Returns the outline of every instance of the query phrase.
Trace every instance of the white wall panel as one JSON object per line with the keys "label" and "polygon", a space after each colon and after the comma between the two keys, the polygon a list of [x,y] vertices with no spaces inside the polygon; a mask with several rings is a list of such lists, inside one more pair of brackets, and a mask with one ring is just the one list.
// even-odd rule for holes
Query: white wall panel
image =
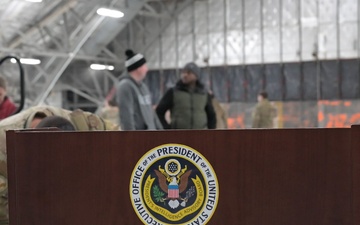
{"label": "white wall panel", "polygon": [[280,5],[280,0],[262,0],[263,2],[262,10],[263,14],[263,23],[264,27],[275,27],[279,26],[280,18],[279,19]]}
{"label": "white wall panel", "polygon": [[185,65],[186,63],[194,61],[193,55],[192,40],[192,35],[188,34],[190,35],[183,35],[179,36],[179,64],[177,64],[181,67]]}
{"label": "white wall panel", "polygon": [[345,23],[345,22],[341,24],[340,31],[340,41],[341,39],[340,46],[341,50],[340,53],[340,57],[344,57],[346,58],[353,57],[357,57],[357,49],[358,45],[357,44],[357,40],[358,24],[355,22],[349,22]]}
{"label": "white wall panel", "polygon": [[303,26],[302,29],[302,36],[301,40],[302,44],[302,48],[301,51],[302,55],[301,55],[303,60],[313,60],[315,59],[312,54],[314,52],[315,48],[314,44],[317,39],[317,28],[315,27],[307,26]]}
{"label": "white wall panel", "polygon": [[243,49],[242,51],[243,45],[243,41],[242,32],[238,30],[232,30],[227,32],[226,50],[227,56],[227,64],[230,65],[238,65],[243,63]]}
{"label": "white wall panel", "polygon": [[144,53],[146,58],[149,69],[152,69],[161,68],[160,59],[160,52],[159,45],[155,44],[156,45],[151,45],[148,50]]}
{"label": "white wall panel", "polygon": [[244,0],[245,2],[245,26],[248,28],[255,28],[259,29],[261,23],[260,22],[260,15],[261,11],[260,6],[260,0],[256,1],[252,1]]}
{"label": "white wall panel", "polygon": [[337,13],[337,1],[341,1],[339,0],[319,0],[319,22],[322,23],[327,23],[325,22],[333,23],[336,21]]}
{"label": "white wall panel", "polygon": [[222,33],[211,33],[210,36],[210,57],[209,61],[210,65],[218,66],[220,65],[224,65],[224,34]]}
{"label": "white wall panel", "polygon": [[299,6],[299,0],[282,0],[282,20],[283,26],[294,26],[298,25],[299,20],[298,19],[300,11]]}
{"label": "white wall panel", "polygon": [[161,61],[162,68],[177,68],[176,55],[176,44],[175,46],[176,39],[174,35],[172,36],[163,36],[162,39],[162,63]]}
{"label": "white wall panel", "polygon": [[209,0],[210,5],[209,6],[209,27],[212,33],[213,32],[224,32],[224,1],[214,0]]}
{"label": "white wall panel", "polygon": [[315,18],[316,20],[317,16],[317,1],[315,0],[300,0],[301,2],[301,15],[302,19]]}
{"label": "white wall panel", "polygon": [[329,59],[336,58],[337,56],[337,40],[336,25],[337,24],[334,23],[330,24],[322,24],[319,29],[318,41],[319,51],[319,57],[323,59]]}
{"label": "white wall panel", "polygon": [[164,36],[175,36],[176,32],[176,28],[175,21],[168,27],[167,28],[163,33]]}
{"label": "white wall panel", "polygon": [[199,1],[201,2],[195,1],[194,5],[195,9],[194,8],[194,13],[195,19],[194,17],[195,22],[194,26],[195,30],[195,34],[202,35],[202,34],[206,34],[208,28],[207,13],[206,1]]}
{"label": "white wall panel", "polygon": [[[209,66],[230,65],[238,65],[244,62],[248,64],[259,63],[291,62],[301,60],[305,61],[321,59],[353,58],[358,56],[359,49],[358,26],[358,0],[209,0],[205,1],[194,1],[177,17],[178,25],[174,20],[170,26],[161,33],[161,38],[153,43],[156,47],[147,52],[157,55],[151,61],[153,69],[160,65],[164,68],[176,68],[191,60],[202,66],[207,66],[207,58]],[[133,35],[137,39],[145,39],[145,43],[153,37],[151,33],[159,31],[159,19],[146,18],[145,26],[148,32]],[[139,46],[143,45],[144,40],[135,40],[134,45]],[[170,18],[163,18],[162,24],[166,23]]]}
{"label": "white wall panel", "polygon": [[299,46],[299,30],[298,26],[290,26],[286,27],[283,27],[282,31],[283,37],[282,45],[283,47],[283,62],[295,62],[300,60],[299,55],[300,51]]}
{"label": "white wall panel", "polygon": [[339,3],[340,7],[339,8],[339,12],[340,22],[349,21],[357,21],[358,19],[358,10],[357,12],[358,6],[358,1],[354,0],[340,0]]}
{"label": "white wall panel", "polygon": [[246,29],[245,32],[245,47],[246,63],[252,64],[253,63],[257,63],[261,62],[261,34],[259,29]]}
{"label": "white wall panel", "polygon": [[205,34],[198,34],[200,35],[196,35],[195,44],[196,59],[196,63],[200,66],[207,66],[206,59],[208,59],[210,55],[209,52],[209,47],[207,39],[209,37]]}
{"label": "white wall panel", "polygon": [[191,33],[192,31],[192,8],[190,7],[186,9],[179,15],[178,20],[178,35],[186,35]]}
{"label": "white wall panel", "polygon": [[271,63],[278,62],[281,60],[280,55],[280,32],[278,27],[265,27],[263,33],[264,31],[264,62],[267,63]]}
{"label": "white wall panel", "polygon": [[230,30],[234,30],[241,31],[242,27],[242,1],[240,0],[228,0],[228,29]]}

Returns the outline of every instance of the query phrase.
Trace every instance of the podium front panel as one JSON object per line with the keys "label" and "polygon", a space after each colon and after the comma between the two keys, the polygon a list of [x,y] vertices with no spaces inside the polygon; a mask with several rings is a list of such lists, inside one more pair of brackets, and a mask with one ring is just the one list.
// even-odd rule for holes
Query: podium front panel
{"label": "podium front panel", "polygon": [[219,192],[217,208],[208,224],[277,225],[302,225],[306,224],[327,225],[354,225],[354,214],[353,188],[360,188],[353,183],[352,135],[350,129],[304,129],[258,130],[147,131],[91,132],[47,132],[7,131],[9,191],[10,221],[11,225],[59,225],[70,224],[75,225],[94,224],[98,225],[119,224],[138,225],[142,224],[131,204],[129,186],[134,167],[149,150],[165,144],[179,144],[191,147],[206,157],[217,175]]}

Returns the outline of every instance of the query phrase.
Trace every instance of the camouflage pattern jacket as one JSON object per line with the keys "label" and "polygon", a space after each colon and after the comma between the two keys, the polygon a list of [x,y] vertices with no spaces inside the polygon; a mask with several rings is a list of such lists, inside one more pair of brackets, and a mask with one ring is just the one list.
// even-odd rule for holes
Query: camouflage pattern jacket
{"label": "camouflage pattern jacket", "polygon": [[252,115],[252,128],[273,128],[273,120],[276,114],[276,110],[267,99],[264,99],[256,105],[256,107]]}
{"label": "camouflage pattern jacket", "polygon": [[7,180],[6,147],[6,131],[9,130],[24,129],[29,128],[32,120],[36,114],[41,114],[47,116],[60,116],[71,121],[75,127],[77,131],[106,130],[119,130],[118,126],[94,114],[80,110],[71,111],[58,108],[50,106],[35,106],[24,111],[18,114],[12,116],[0,121],[0,224],[8,224],[8,212],[7,189]]}

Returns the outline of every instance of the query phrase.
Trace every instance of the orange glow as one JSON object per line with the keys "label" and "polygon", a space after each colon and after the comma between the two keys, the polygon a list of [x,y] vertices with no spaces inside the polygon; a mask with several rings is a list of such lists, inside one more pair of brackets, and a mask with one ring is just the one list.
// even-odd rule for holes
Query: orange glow
{"label": "orange glow", "polygon": [[360,122],[360,113],[356,113],[358,114],[353,114],[349,120],[350,124],[350,125],[355,124],[359,124]]}
{"label": "orange glow", "polygon": [[349,107],[353,104],[349,101],[345,101],[344,104],[344,106]]}
{"label": "orange glow", "polygon": [[328,122],[326,126],[328,128],[336,128],[345,127],[349,127],[346,122],[347,122],[347,115],[345,114],[328,114]]}
{"label": "orange glow", "polygon": [[319,111],[318,114],[318,120],[319,122],[323,121],[325,117],[324,118],[324,113],[321,111]]}
{"label": "orange glow", "polygon": [[335,101],[323,100],[318,102],[320,103],[318,104],[325,105],[333,106],[337,106],[341,105],[341,101]]}
{"label": "orange glow", "polygon": [[228,118],[227,120],[228,128],[231,129],[245,128],[244,117],[246,116],[243,114],[239,115],[238,117],[234,118]]}

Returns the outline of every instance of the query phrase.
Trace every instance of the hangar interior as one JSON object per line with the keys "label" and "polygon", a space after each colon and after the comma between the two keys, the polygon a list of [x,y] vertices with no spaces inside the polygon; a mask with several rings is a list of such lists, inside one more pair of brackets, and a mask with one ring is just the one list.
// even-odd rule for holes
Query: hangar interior
{"label": "hangar interior", "polygon": [[[360,0],[100,0],[0,0],[0,57],[11,55],[23,59],[37,59],[30,62],[23,61],[25,76],[25,107],[47,104],[70,109],[79,108],[94,112],[100,108],[119,79],[124,74],[125,50],[132,49],[145,55],[150,69],[146,81],[152,94],[152,101],[155,106],[166,90],[174,85],[183,66],[188,62],[196,62],[202,69],[201,80],[217,97],[228,114],[228,128],[249,128],[257,94],[262,90],[269,92],[269,98],[277,108],[277,127],[347,127],[360,121],[360,22]],[[16,103],[20,101],[20,83],[18,66],[8,60],[1,65],[0,72],[9,80],[9,95]],[[123,11],[121,19],[98,15],[97,10],[102,7]],[[96,69],[92,64],[107,65]]]}

